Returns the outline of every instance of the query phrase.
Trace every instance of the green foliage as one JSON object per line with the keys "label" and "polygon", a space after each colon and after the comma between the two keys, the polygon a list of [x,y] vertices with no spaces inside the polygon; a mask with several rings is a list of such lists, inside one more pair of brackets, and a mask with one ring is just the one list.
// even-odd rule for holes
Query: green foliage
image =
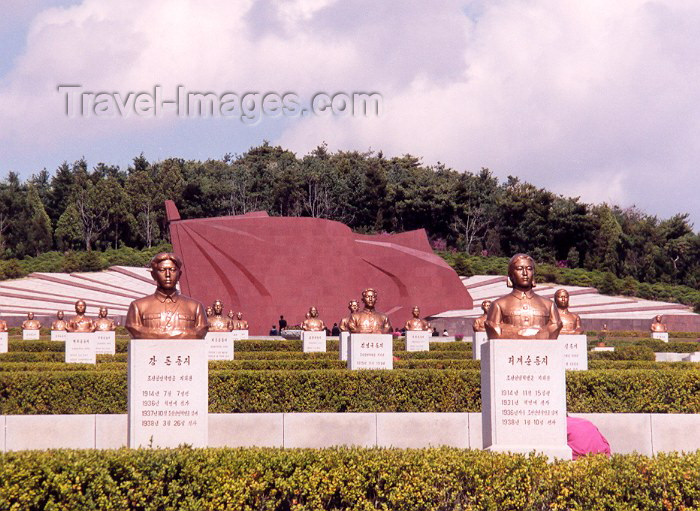
{"label": "green foliage", "polygon": [[375,509],[416,510],[467,509],[477,511],[505,510],[580,509],[595,511],[627,508],[642,511],[666,511],[672,509],[697,509],[700,505],[700,454],[664,454],[651,458],[639,455],[592,456],[573,462],[548,463],[544,457],[502,454],[452,448],[410,449],[382,449],[338,448],[318,450],[304,449],[181,449],[144,450],[17,452],[2,454],[0,507],[4,509],[138,509],[146,511],[166,509],[307,510]]}
{"label": "green foliage", "polygon": [[[539,282],[588,287],[595,287],[603,294],[616,294],[635,295],[645,299],[668,301],[694,306],[700,302],[700,291],[685,285],[662,283],[651,284],[638,281],[631,277],[619,278],[612,273],[593,270],[561,268],[550,264],[537,264],[536,277]],[[470,274],[482,274],[507,275],[508,258],[502,257],[467,256],[463,254],[442,251],[437,253],[460,274],[459,268],[467,268]]]}
{"label": "green foliage", "polygon": [[[475,412],[480,410],[480,373],[478,369],[455,370],[447,368],[416,369],[385,371],[351,371],[334,369],[250,370],[213,369],[209,375],[209,411],[215,413],[316,412]],[[646,369],[611,369],[567,372],[567,407],[569,411],[583,413],[700,413],[700,371],[665,368],[651,371]],[[110,365],[101,369],[89,370],[76,369],[57,371],[0,371],[0,414],[38,414],[125,413],[127,395],[125,370],[111,370],[124,366]],[[464,360],[464,365],[474,367],[474,363]],[[459,361],[445,361],[446,366]],[[430,365],[441,362],[433,360]]]}
{"label": "green foliage", "polygon": [[654,352],[650,347],[644,346],[622,346],[615,348],[615,351],[593,351],[589,353],[589,360],[647,360],[651,361],[655,360]]}

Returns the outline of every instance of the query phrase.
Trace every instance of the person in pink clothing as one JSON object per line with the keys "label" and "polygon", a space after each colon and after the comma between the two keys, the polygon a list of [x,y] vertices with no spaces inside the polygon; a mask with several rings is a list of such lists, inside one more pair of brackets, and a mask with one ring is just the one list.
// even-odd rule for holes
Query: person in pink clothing
{"label": "person in pink clothing", "polygon": [[609,457],[611,454],[610,446],[607,440],[593,423],[585,419],[570,417],[567,416],[567,444],[572,450],[572,459],[575,460],[590,453],[604,453]]}

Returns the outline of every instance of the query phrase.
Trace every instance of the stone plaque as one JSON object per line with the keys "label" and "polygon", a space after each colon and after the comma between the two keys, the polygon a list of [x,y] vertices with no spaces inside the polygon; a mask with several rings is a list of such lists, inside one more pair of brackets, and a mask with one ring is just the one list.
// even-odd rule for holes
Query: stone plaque
{"label": "stone plaque", "polygon": [[9,344],[9,336],[8,332],[0,332],[0,353],[6,353],[8,352]]}
{"label": "stone plaque", "polygon": [[412,331],[408,330],[410,331],[406,331],[406,351],[414,352],[417,351],[429,351],[429,343],[432,336],[432,331]]}
{"label": "stone plaque", "polygon": [[94,333],[90,332],[67,332],[65,344],[65,363],[73,363],[96,364],[96,337]]}
{"label": "stone plaque", "polygon": [[205,338],[207,344],[208,360],[234,360],[234,341],[237,334],[233,332],[208,332]]}
{"label": "stone plaque", "polygon": [[615,351],[615,348],[611,346],[597,346],[593,348],[592,347],[592,351]]}
{"label": "stone plaque", "polygon": [[348,357],[348,353],[349,347],[348,345],[350,333],[341,330],[339,338],[339,360],[347,361]]}
{"label": "stone plaque", "polygon": [[96,354],[107,354],[114,355],[116,352],[116,335],[115,331],[95,331],[96,343]]}
{"label": "stone plaque", "polygon": [[565,334],[563,335],[559,335],[558,340],[564,343],[564,358],[565,370],[588,370],[588,359],[587,336],[582,334],[576,335],[571,335]]}
{"label": "stone plaque", "polygon": [[359,334],[351,333],[349,339],[348,368],[352,370],[363,369],[393,369],[393,339],[391,334]]}
{"label": "stone plaque", "polygon": [[474,339],[472,348],[473,350],[473,360],[481,360],[481,347],[488,339],[486,332],[474,332]]}
{"label": "stone plaque", "polygon": [[248,338],[248,330],[234,330],[231,332],[235,333],[234,340],[247,340]]}
{"label": "stone plaque", "polygon": [[65,341],[66,339],[67,331],[63,330],[51,330],[51,341]]}
{"label": "stone plaque", "polygon": [[23,329],[23,331],[22,336],[23,340],[40,340],[40,330],[29,330]]}
{"label": "stone plaque", "polygon": [[669,342],[669,337],[668,332],[652,332],[652,338],[655,339],[661,340],[664,342]]}
{"label": "stone plaque", "polygon": [[173,448],[186,443],[194,447],[206,447],[208,440],[208,371],[207,342],[203,340],[166,340],[134,339],[129,342],[128,359],[128,443],[130,448],[146,447],[163,448]]}
{"label": "stone plaque", "polygon": [[315,352],[326,352],[326,331],[302,331],[303,353]]}
{"label": "stone plaque", "polygon": [[520,340],[498,339],[486,342],[482,347],[481,372],[482,412],[482,426],[483,444],[485,449],[502,452],[527,453],[535,450],[553,458],[571,459],[571,450],[567,444],[565,371],[564,366],[564,343],[553,340]]}

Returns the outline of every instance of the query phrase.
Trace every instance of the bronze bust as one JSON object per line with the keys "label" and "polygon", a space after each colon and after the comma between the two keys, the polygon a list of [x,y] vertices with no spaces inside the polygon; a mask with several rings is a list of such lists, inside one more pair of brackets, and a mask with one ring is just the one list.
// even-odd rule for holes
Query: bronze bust
{"label": "bronze bust", "polygon": [[473,332],[486,332],[485,323],[488,312],[491,306],[491,300],[483,300],[481,306],[482,310],[484,314],[475,319],[473,326]]}
{"label": "bronze bust", "polygon": [[514,289],[511,293],[494,301],[489,310],[485,324],[488,339],[556,339],[562,327],[562,323],[554,303],[535,294],[532,290],[534,286],[535,264],[533,259],[525,254],[516,254],[510,260],[508,270],[508,285]]}
{"label": "bronze bust", "polygon": [[226,332],[230,331],[230,320],[222,315],[223,309],[223,305],[220,300],[216,300],[212,306],[212,314],[208,321],[208,332]]}
{"label": "bronze bust", "polygon": [[554,296],[559,315],[562,322],[563,326],[559,334],[572,335],[583,334],[583,330],[581,324],[581,320],[579,314],[572,313],[568,310],[569,304],[569,293],[564,289],[560,289],[556,291]]}
{"label": "bronze bust", "polygon": [[41,324],[38,320],[34,319],[34,312],[27,312],[27,319],[22,324],[22,330],[41,330]]}
{"label": "bronze bust", "polygon": [[378,296],[377,291],[372,288],[367,288],[362,293],[362,300],[364,304],[363,310],[352,314],[348,322],[348,330],[352,333],[376,333],[387,334],[392,333],[392,326],[387,316],[376,311],[375,306]]}
{"label": "bronze bust", "polygon": [[350,312],[350,315],[341,319],[339,326],[339,330],[342,332],[348,332],[348,322],[350,321],[352,314],[359,310],[359,305],[357,300],[351,300],[348,305],[348,308]]}
{"label": "bronze bust", "polygon": [[305,319],[300,328],[305,331],[325,331],[325,326],[323,321],[318,318],[318,311],[316,307],[312,306],[309,310],[307,319]]}
{"label": "bronze bust", "polygon": [[99,315],[95,322],[95,331],[115,331],[115,325],[113,320],[107,317],[108,313],[108,309],[105,307],[100,307],[99,311]]}
{"label": "bronze bust", "polygon": [[431,326],[429,322],[425,320],[420,318],[420,310],[418,306],[413,306],[412,313],[413,317],[406,322],[404,327],[406,331],[430,331],[432,330]]}
{"label": "bronze bust", "polygon": [[62,311],[57,311],[56,318],[57,316],[57,320],[53,322],[51,326],[51,330],[62,331],[66,330],[67,326],[67,322],[64,319],[64,312]]}
{"label": "bronze bust", "polygon": [[667,332],[667,328],[665,324],[663,323],[662,322],[662,317],[661,315],[657,315],[652,322],[650,329],[651,332]]}
{"label": "bronze bust", "polygon": [[173,253],[161,253],[154,256],[150,262],[151,274],[157,285],[156,292],[152,295],[135,300],[131,303],[127,314],[125,327],[134,339],[203,339],[207,332],[207,321],[203,304],[198,301],[180,294],[177,290],[176,286],[180,276],[182,264],[179,258]]}
{"label": "bronze bust", "polygon": [[248,328],[248,322],[242,319],[243,317],[243,313],[239,311],[236,315],[236,319],[232,321],[232,330],[247,330]]}
{"label": "bronze bust", "polygon": [[82,300],[78,300],[75,304],[75,309],[76,315],[70,318],[67,323],[66,330],[69,332],[95,332],[95,326],[93,320],[85,315],[86,307],[86,303]]}

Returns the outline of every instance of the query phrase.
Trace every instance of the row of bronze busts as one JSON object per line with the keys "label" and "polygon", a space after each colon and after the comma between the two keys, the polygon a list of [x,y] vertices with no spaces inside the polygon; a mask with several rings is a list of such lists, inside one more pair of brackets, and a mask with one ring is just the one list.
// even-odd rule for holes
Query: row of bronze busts
{"label": "row of bronze busts", "polygon": [[[362,310],[359,309],[359,302],[351,299],[348,305],[349,315],[341,319],[339,326],[340,332],[361,333],[370,333],[387,334],[392,333],[393,329],[388,316],[376,311],[376,303],[378,299],[378,292],[372,288],[367,288],[362,293],[362,302],[364,306]],[[324,322],[318,318],[318,309],[313,305],[306,314],[306,318],[300,327],[305,331],[322,331],[326,329]],[[430,331],[431,327],[428,322],[420,318],[420,308],[416,306],[412,310],[413,318],[407,321],[404,329],[414,331]]]}
{"label": "row of bronze busts", "polygon": [[209,332],[227,332],[235,330],[248,330],[248,322],[242,319],[244,314],[240,312],[234,315],[234,310],[229,310],[228,317],[223,317],[223,304],[220,300],[216,300],[212,305],[206,308],[206,312]]}
{"label": "row of bronze busts", "polygon": [[[75,304],[75,309],[76,315],[65,321],[63,311],[58,311],[56,316],[57,318],[51,325],[51,331],[83,332],[110,331],[115,331],[115,324],[113,320],[107,317],[108,311],[107,307],[100,307],[98,318],[93,319],[85,315],[86,307],[86,303],[82,300],[78,300]],[[39,320],[35,319],[33,312],[27,312],[27,319],[22,324],[22,330],[39,330],[43,327]],[[0,331],[7,331],[7,326],[5,321],[0,321]]]}

